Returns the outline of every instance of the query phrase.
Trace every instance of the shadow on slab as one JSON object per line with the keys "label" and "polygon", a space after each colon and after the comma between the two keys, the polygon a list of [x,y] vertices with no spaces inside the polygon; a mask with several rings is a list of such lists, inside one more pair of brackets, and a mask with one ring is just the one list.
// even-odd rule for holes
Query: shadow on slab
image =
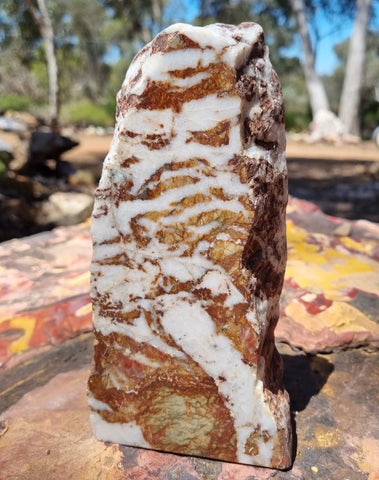
{"label": "shadow on slab", "polygon": [[326,382],[329,376],[334,370],[333,364],[323,357],[316,355],[289,355],[283,354],[282,356],[284,367],[284,375],[283,380],[285,387],[289,394],[290,398],[292,412],[298,412],[304,410],[313,396],[317,395]]}
{"label": "shadow on slab", "polygon": [[328,214],[349,219],[363,219],[378,222],[379,218],[377,206],[379,198],[379,167],[377,162],[365,160],[339,160],[299,158],[288,158],[289,186],[289,193],[294,196],[314,203],[320,207],[322,211]]}
{"label": "shadow on slab", "polygon": [[334,370],[334,365],[326,359],[321,356],[315,355],[306,355],[302,354],[296,355],[292,355],[282,354],[284,370],[283,381],[285,387],[290,397],[290,405],[292,417],[293,443],[293,452],[292,457],[294,462],[297,455],[297,442],[296,413],[305,409],[313,396],[317,395],[325,384],[329,376]]}

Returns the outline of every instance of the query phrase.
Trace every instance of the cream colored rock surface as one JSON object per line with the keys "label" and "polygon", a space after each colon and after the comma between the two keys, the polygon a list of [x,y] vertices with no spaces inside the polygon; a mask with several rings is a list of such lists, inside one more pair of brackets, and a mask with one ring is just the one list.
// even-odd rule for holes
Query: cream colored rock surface
{"label": "cream colored rock surface", "polygon": [[129,69],[118,97],[116,129],[97,192],[93,217],[92,295],[96,338],[95,367],[89,381],[89,401],[93,428],[99,439],[160,450],[285,469],[291,462],[291,434],[288,396],[281,385],[282,365],[274,344],[274,329],[278,319],[278,305],[286,261],[285,218],[287,183],[282,98],[277,77],[271,66],[261,26],[247,22],[237,27],[218,24],[202,28],[181,24],[173,25],[162,32],[136,56]]}

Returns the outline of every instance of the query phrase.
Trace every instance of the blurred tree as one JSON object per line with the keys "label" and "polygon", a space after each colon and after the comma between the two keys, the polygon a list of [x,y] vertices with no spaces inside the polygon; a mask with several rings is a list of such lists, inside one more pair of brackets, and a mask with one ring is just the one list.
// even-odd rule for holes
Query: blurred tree
{"label": "blurred tree", "polygon": [[12,0],[2,0],[0,14],[0,49],[4,51],[11,48],[16,44],[18,53],[18,58],[23,64],[28,65],[32,58],[32,53],[40,41],[41,36],[40,31],[37,25],[34,21],[30,11],[25,2],[21,2]]}
{"label": "blurred tree", "polygon": [[293,41],[293,37],[296,31],[295,25],[291,18],[292,13],[288,0],[200,0],[199,7],[199,14],[195,20],[198,25],[205,25],[214,22],[219,22],[233,24],[255,21],[261,25],[265,32],[266,42],[270,48],[270,58],[275,68],[279,75],[285,72],[288,64],[288,59],[283,56],[283,49],[290,46]]}
{"label": "blurred tree", "polygon": [[[102,30],[102,36],[107,45],[110,56],[118,60],[113,62],[109,74],[106,92],[108,106],[115,103],[115,94],[119,89],[126,72],[127,68],[135,54],[159,32],[168,24],[166,12],[173,4],[173,0],[98,0],[107,13],[107,19]],[[178,12],[175,11],[171,22],[177,19]]]}
{"label": "blurred tree", "polygon": [[[2,0],[0,8],[0,93],[30,95],[35,103],[48,95],[48,72],[42,30],[38,27],[44,18],[41,5],[46,7],[50,20],[50,38],[54,32],[53,42],[59,74],[60,97],[67,103],[86,98],[110,110],[114,107],[114,95],[120,86],[127,67],[135,53],[169,22],[188,21],[193,9],[188,7],[190,0],[28,0],[24,2],[9,0]],[[281,78],[286,104],[288,126],[300,129],[315,111],[324,109],[338,111],[338,100],[342,89],[343,69],[339,68],[334,76],[327,79],[317,76],[314,65],[317,54],[318,40],[326,33],[320,29],[318,17],[320,10],[330,18],[330,30],[335,29],[355,12],[355,4],[371,0],[341,0],[335,3],[324,0],[198,0],[198,12],[192,22],[201,25],[213,22],[238,23],[246,21],[257,21],[264,29],[272,63]],[[368,68],[364,73],[364,87],[361,98],[362,113],[370,111],[370,122],[374,122],[376,102],[371,101],[375,83],[377,90],[378,71],[373,67],[375,60],[367,61]],[[300,63],[298,59],[286,57],[298,34],[302,37],[305,48],[304,60]],[[33,20],[33,10],[37,16],[39,23]],[[367,80],[371,75],[370,87]]]}
{"label": "blurred tree", "polygon": [[[40,102],[43,98],[43,90],[49,91],[49,84],[54,86],[54,81],[46,82],[45,78],[53,79],[52,51],[54,47],[58,81],[55,85],[66,102],[83,95],[94,100],[101,98],[109,72],[109,67],[104,60],[106,53],[107,45],[102,39],[102,30],[108,18],[105,10],[99,1],[87,0],[41,0],[28,0],[24,2],[15,2],[11,0],[4,0],[0,8],[0,24],[3,28],[3,33],[0,37],[0,56],[6,60],[14,56],[13,62],[0,67],[0,77],[19,66],[20,73],[13,87],[6,81],[0,88],[7,86],[11,93],[17,93],[24,87],[24,94],[30,93],[34,101]],[[28,82],[25,74],[21,75],[24,71],[28,73],[30,85],[35,87],[26,89]],[[49,115],[52,119],[55,115],[51,110]],[[50,104],[53,95],[50,87]],[[48,46],[46,40],[48,36],[50,40]],[[46,20],[46,11],[50,21]],[[41,7],[45,6],[45,12]],[[25,77],[25,81],[19,81]]]}
{"label": "blurred tree", "polygon": [[[303,64],[310,104],[314,121],[314,136],[322,138],[326,131],[328,136],[334,137],[349,138],[349,134],[360,135],[359,122],[359,108],[364,76],[364,66],[366,39],[368,29],[371,0],[342,0],[338,2],[331,2],[324,0],[290,0],[293,12],[298,24],[303,53]],[[316,19],[316,15],[321,9],[330,21],[331,29],[336,28],[343,22],[352,17],[355,12],[354,30],[349,43],[349,52],[341,96],[339,104],[339,118],[332,112],[323,80],[315,71],[315,59],[317,51],[317,43],[320,38],[319,23]],[[331,108],[338,109],[334,101]],[[311,30],[313,41],[311,42]]]}
{"label": "blurred tree", "polygon": [[58,129],[59,117],[59,93],[58,70],[57,58],[56,58],[54,42],[54,34],[51,19],[46,5],[45,0],[37,0],[37,5],[31,0],[27,0],[27,5],[32,16],[40,31],[41,37],[43,38],[48,68],[49,88],[50,121],[50,123],[52,130]]}
{"label": "blurred tree", "polygon": [[164,7],[167,2],[164,0],[99,0],[102,5],[106,10],[109,17],[109,21],[104,33],[108,41],[112,43],[121,50],[121,55],[127,57],[131,48],[135,51],[148,42],[164,27]]}
{"label": "blurred tree", "polygon": [[379,50],[378,37],[377,33],[369,32],[367,40],[366,57],[366,64],[363,88],[361,94],[361,107],[360,112],[361,130],[364,138],[371,138],[374,130],[379,124]]}
{"label": "blurred tree", "polygon": [[237,24],[246,21],[251,21],[252,15],[252,2],[248,0],[240,0],[236,1],[230,0],[200,0],[199,5],[200,3],[199,13],[197,21],[200,25],[205,25],[216,21],[219,22],[233,24]]}
{"label": "blurred tree", "polygon": [[340,102],[339,112],[339,116],[346,129],[347,133],[358,135],[360,134],[359,121],[359,110],[364,74],[364,68],[366,48],[367,31],[368,29],[371,0],[357,0],[356,13],[354,24],[353,33],[350,39],[344,80]]}
{"label": "blurred tree", "polygon": [[[17,71],[16,81],[3,81],[0,90],[10,94],[32,94],[34,102],[44,98],[44,91],[48,91],[50,86],[51,118],[56,117],[60,104],[55,100],[59,89],[65,103],[85,97],[110,109],[109,96],[113,97],[120,85],[130,60],[139,49],[164,27],[165,10],[167,3],[175,3],[162,0],[29,0],[22,2],[11,0],[2,0],[0,8],[0,58],[7,63],[0,65],[0,79],[4,77],[10,78],[11,72]],[[59,75],[59,82],[53,79]]]}
{"label": "blurred tree", "polygon": [[92,0],[70,0],[66,2],[66,15],[69,20],[65,24],[65,29],[68,44],[70,42],[77,55],[82,57],[82,62],[80,75],[81,79],[82,90],[88,98],[95,100],[102,96],[108,73],[104,60],[107,48],[106,43],[103,38],[103,30],[107,21],[107,17],[105,9],[99,2]]}
{"label": "blurred tree", "polygon": [[17,54],[18,49],[14,45],[0,51],[0,96],[24,96],[34,100],[43,98],[43,93],[42,88],[30,67],[26,65],[22,61]]}
{"label": "blurred tree", "polygon": [[307,16],[305,0],[290,0],[291,7],[297,23],[303,52],[303,65],[310,105],[314,119],[319,111],[330,111],[330,107],[325,88],[319,76],[316,72],[315,65],[315,56],[314,49],[312,45]]}
{"label": "blurred tree", "polygon": [[[374,129],[379,123],[379,51],[377,35],[369,31],[367,37],[365,57],[365,63],[362,68],[364,73],[362,86],[360,95],[359,126],[362,137],[366,139],[370,138]],[[326,86],[333,110],[338,111],[340,94],[342,90],[346,67],[349,45],[349,39],[335,45],[334,50],[339,60],[340,64],[330,76],[324,78],[324,82]]]}
{"label": "blurred tree", "polygon": [[292,131],[301,132],[307,129],[312,119],[308,98],[305,79],[299,59],[295,58],[288,58],[281,62],[281,69],[280,76],[285,104],[285,113],[286,129]]}
{"label": "blurred tree", "polygon": [[33,53],[35,49],[39,44],[41,38],[39,30],[33,19],[25,2],[16,2],[12,0],[3,0],[0,9],[0,92],[1,96],[14,95],[28,96],[34,100],[40,98],[43,93],[41,88],[31,70],[31,65],[33,58]]}

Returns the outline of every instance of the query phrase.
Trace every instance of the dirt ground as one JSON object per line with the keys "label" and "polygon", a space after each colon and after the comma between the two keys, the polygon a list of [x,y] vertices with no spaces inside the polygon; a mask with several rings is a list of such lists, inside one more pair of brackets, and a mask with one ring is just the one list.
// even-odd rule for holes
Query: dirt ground
{"label": "dirt ground", "polygon": [[[316,203],[325,213],[351,219],[365,219],[379,223],[379,150],[373,142],[365,142],[355,145],[344,145],[308,144],[289,138],[287,148],[287,153],[289,176],[289,191],[291,195]],[[79,146],[63,155],[63,159],[72,163],[78,171],[79,177],[86,182],[84,187],[77,184],[56,185],[56,189],[84,191],[92,196],[95,185],[100,177],[103,161],[109,149],[112,137],[108,135],[98,135],[80,132],[65,132],[65,134],[80,142]],[[52,228],[54,224],[44,225],[36,224],[34,218],[38,215],[39,203],[27,198],[19,198],[18,192],[8,193],[12,188],[4,177],[0,186],[0,230],[4,230],[0,240],[27,235]],[[0,137],[11,145],[18,158],[25,159],[28,143],[26,138],[22,140],[15,134],[0,132]]]}
{"label": "dirt ground", "polygon": [[[373,142],[364,142],[360,144],[347,145],[309,144],[299,141],[289,140],[287,144],[287,153],[289,176],[289,190],[291,195],[311,201],[319,205],[322,210],[329,214],[352,219],[362,218],[373,221],[379,222],[379,150]],[[102,162],[109,148],[111,136],[84,135],[79,137],[80,145],[72,151],[65,154],[64,158],[72,162],[79,168],[90,168],[97,178],[100,174]]]}
{"label": "dirt ground", "polygon": [[[304,158],[354,161],[355,160],[379,162],[379,150],[373,142],[363,142],[359,144],[344,144],[337,146],[326,144],[308,144],[304,142],[289,139],[287,142],[287,155],[289,159],[298,158]],[[92,163],[96,157],[103,157],[109,149],[112,137],[111,135],[100,135],[78,134],[77,138],[80,142],[79,146],[64,155],[65,159],[75,162]]]}
{"label": "dirt ground", "polygon": [[289,192],[294,196],[314,202],[326,213],[333,215],[351,219],[364,219],[379,223],[379,150],[373,142],[367,142],[356,145],[348,145],[334,146],[322,144],[318,145],[310,145],[289,141],[287,149],[287,153],[289,177]]}

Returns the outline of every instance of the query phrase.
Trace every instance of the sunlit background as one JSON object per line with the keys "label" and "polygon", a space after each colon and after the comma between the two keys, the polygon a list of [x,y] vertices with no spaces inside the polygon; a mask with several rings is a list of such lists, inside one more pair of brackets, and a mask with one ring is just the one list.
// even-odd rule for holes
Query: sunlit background
{"label": "sunlit background", "polygon": [[287,130],[300,131],[307,128],[312,116],[303,69],[302,45],[294,9],[296,3],[302,4],[306,12],[308,32],[313,50],[315,71],[325,88],[331,110],[338,114],[348,51],[358,5],[368,3],[369,15],[365,43],[364,75],[362,79],[359,118],[359,134],[368,139],[379,122],[378,95],[379,62],[378,49],[379,1],[373,0],[327,2],[323,0],[270,0],[264,1],[242,0],[60,0],[26,1],[2,0],[0,7],[0,110],[28,108],[43,116],[48,116],[49,81],[41,21],[43,21],[43,3],[51,23],[58,69],[60,120],[78,125],[93,124],[110,127],[114,120],[115,94],[119,88],[128,65],[136,52],[165,26],[175,22],[187,22],[202,26],[212,22],[238,23],[244,21],[257,21],[265,30],[273,64],[280,76],[286,103]]}
{"label": "sunlit background", "polygon": [[59,226],[79,223],[89,218],[93,203],[93,196],[112,137],[115,118],[116,96],[133,56],[166,26],[176,22],[185,22],[200,26],[216,22],[231,23],[256,22],[262,25],[273,65],[279,75],[284,96],[290,195],[317,204],[325,213],[351,219],[361,218],[378,222],[379,182],[379,0],[269,0],[263,1],[241,0],[1,0],[0,8],[0,241],[32,234]]}

